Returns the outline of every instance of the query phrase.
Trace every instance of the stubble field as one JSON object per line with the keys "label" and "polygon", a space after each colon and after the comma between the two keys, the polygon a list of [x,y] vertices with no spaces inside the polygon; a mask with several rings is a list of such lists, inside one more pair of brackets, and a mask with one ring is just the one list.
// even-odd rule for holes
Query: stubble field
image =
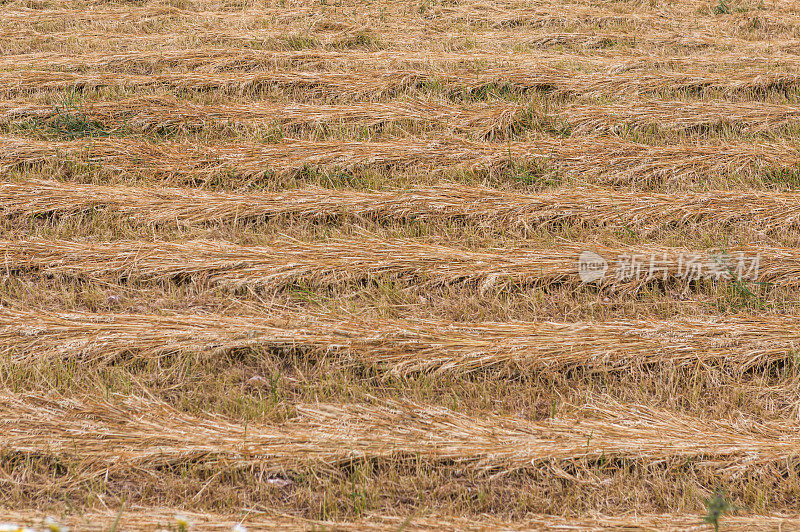
{"label": "stubble field", "polygon": [[[713,530],[708,505],[732,505],[719,520],[720,530],[800,530],[800,51],[800,8],[789,0],[574,0],[320,0],[11,0],[2,3],[0,21],[0,520],[40,528],[48,516],[74,530],[179,530],[187,517],[193,530],[289,528],[378,530],[455,529],[629,530]],[[747,277],[687,275],[687,257],[702,257],[707,267],[721,256],[748,261]],[[582,283],[577,260],[585,250],[601,255],[613,266],[600,282]],[[621,275],[617,264],[663,260],[657,275]]]}

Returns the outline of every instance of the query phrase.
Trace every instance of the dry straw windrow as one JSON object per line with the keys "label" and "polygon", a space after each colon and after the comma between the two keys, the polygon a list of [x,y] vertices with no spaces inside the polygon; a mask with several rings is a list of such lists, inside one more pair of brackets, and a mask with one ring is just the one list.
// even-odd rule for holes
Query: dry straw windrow
{"label": "dry straw windrow", "polygon": [[674,460],[682,465],[689,459],[701,459],[700,467],[726,475],[747,473],[762,467],[785,468],[800,444],[796,423],[764,424],[751,420],[706,420],[644,406],[610,402],[586,406],[580,417],[556,418],[539,422],[495,415],[473,416],[405,401],[370,405],[313,404],[295,406],[296,417],[280,423],[242,425],[215,414],[189,415],[156,400],[126,397],[117,400],[64,398],[6,393],[0,394],[0,447],[14,452],[80,460],[82,478],[191,464],[216,470],[251,468],[263,477],[316,469],[330,469],[364,460],[393,462],[411,460],[489,475],[528,470],[565,462],[590,469],[596,460],[624,458],[647,464]]}
{"label": "dry straw windrow", "polygon": [[800,119],[800,107],[792,105],[784,105],[761,102],[740,102],[712,101],[695,102],[650,100],[640,102],[636,101],[609,105],[570,105],[552,112],[552,117],[563,119],[573,130],[574,134],[585,134],[602,131],[620,132],[626,127],[656,128],[666,130],[701,130],[705,128],[721,127],[726,126],[747,133],[765,133],[796,125]]}
{"label": "dry straw windrow", "polygon": [[[769,10],[758,14],[774,28],[768,41],[748,39],[749,32],[739,36],[748,19],[713,16],[710,4],[696,2],[677,5],[659,5],[656,10],[637,5],[636,13],[626,13],[612,7],[594,4],[558,3],[525,7],[497,2],[473,2],[467,5],[432,5],[433,17],[409,17],[398,11],[381,22],[382,30],[393,36],[399,33],[421,40],[426,29],[438,29],[443,25],[490,27],[502,30],[512,29],[524,36],[533,30],[546,29],[595,31],[619,27],[636,29],[636,42],[641,42],[686,39],[688,31],[675,31],[691,25],[691,39],[709,46],[718,42],[724,50],[761,45],[766,48],[772,41],[795,37],[792,24],[796,19],[796,12],[790,7],[771,4]],[[173,31],[189,23],[204,42],[214,38],[227,42],[248,42],[265,36],[260,21],[277,19],[287,31],[308,31],[308,19],[313,20],[311,28],[320,34],[332,29],[334,33],[353,26],[353,17],[337,16],[333,13],[315,13],[306,5],[294,3],[291,14],[276,8],[262,6],[226,12],[224,18],[210,6],[189,10],[161,4],[119,9],[98,6],[89,13],[83,9],[17,10],[9,9],[4,29],[24,28],[33,21],[56,23],[68,21],[73,34],[77,32],[107,36],[111,33],[159,42],[174,40]],[[138,29],[157,20],[167,33],[153,34]],[[363,9],[363,5],[349,5],[352,10]],[[403,18],[400,24],[397,19],[398,14]]]}
{"label": "dry straw windrow", "polygon": [[[426,49],[430,42],[422,25],[416,33],[408,33],[406,28],[392,28],[391,32],[403,31],[402,44],[413,46],[414,50],[395,50],[390,47],[394,40],[385,30],[371,33],[349,21],[328,21],[319,18],[313,26],[336,26],[329,31],[323,29],[305,45],[315,47],[299,50],[285,28],[265,30],[222,27],[195,27],[193,32],[173,31],[137,35],[111,24],[96,30],[80,27],[44,34],[27,26],[0,29],[0,47],[13,59],[39,55],[43,61],[31,65],[38,69],[52,68],[43,58],[53,57],[57,66],[65,69],[104,68],[120,71],[147,72],[180,66],[180,54],[185,52],[188,64],[207,71],[223,71],[274,68],[283,66],[325,69],[353,66],[345,57],[350,52],[359,64],[395,67],[474,66],[477,61],[492,65],[512,60],[518,64],[532,64],[529,57],[507,53],[508,46],[516,43],[541,55],[544,50],[555,48],[559,53],[544,58],[555,64],[559,56],[585,64],[600,65],[606,62],[631,59],[654,66],[665,60],[691,66],[689,57],[680,63],[681,56],[663,55],[665,49],[708,51],[705,55],[696,55],[700,67],[713,68],[718,65],[739,68],[756,64],[769,64],[791,69],[796,66],[797,43],[795,36],[767,41],[749,39],[747,34],[700,32],[689,35],[670,30],[636,34],[598,30],[589,22],[580,24],[584,32],[579,33],[576,25],[569,28],[528,27],[516,28],[499,26],[492,29],[484,28],[470,37],[477,48],[463,54],[440,48],[433,55]],[[141,48],[176,48],[196,46],[198,42],[215,50],[236,47],[243,57],[241,61],[223,57],[211,50],[208,59],[191,51],[164,49],[164,59]],[[86,62],[78,58],[92,50],[115,59],[106,62],[90,57]],[[268,53],[254,54],[246,48],[254,42],[271,49]],[[39,53],[43,46],[49,49],[72,50],[74,55]],[[376,48],[371,58],[352,49],[353,43],[358,48]],[[125,54],[137,47],[144,61],[138,62]],[[368,46],[360,45],[357,39],[365,34],[374,36]],[[562,48],[578,48],[584,55],[565,53]],[[308,31],[308,25],[297,28],[297,36]],[[586,53],[599,49],[603,55],[598,57]],[[728,25],[729,31],[737,32],[735,25]]]}
{"label": "dry straw windrow", "polygon": [[420,69],[407,69],[324,72],[281,70],[271,72],[239,73],[175,72],[147,75],[102,72],[79,73],[25,70],[0,72],[0,92],[6,96],[38,91],[90,90],[106,87],[116,87],[128,89],[147,88],[163,88],[192,91],[221,91],[234,94],[253,94],[271,87],[309,96],[344,98],[377,98],[394,95],[413,89],[437,86],[445,93],[455,96],[500,88],[522,91],[532,90],[596,96],[625,94],[640,95],[669,93],[719,91],[726,94],[758,95],[771,91],[783,91],[796,86],[800,77],[797,73],[761,70],[722,72],[695,70],[674,71],[626,69],[616,73],[579,73],[561,68],[542,66],[537,68],[514,67],[503,69],[486,69],[477,74],[473,71],[434,72]]}
{"label": "dry straw windrow", "polygon": [[531,142],[492,143],[452,139],[431,142],[407,139],[379,142],[287,140],[276,144],[239,143],[205,144],[166,141],[155,144],[132,139],[87,139],[57,142],[39,141],[14,137],[0,137],[0,172],[8,172],[16,168],[62,162],[66,159],[96,164],[105,172],[156,175],[166,179],[184,177],[200,178],[232,173],[242,178],[259,178],[268,174],[295,175],[307,168],[346,169],[370,168],[375,170],[408,169],[435,171],[454,170],[481,172],[500,171],[536,164],[583,179],[609,183],[628,183],[652,180],[683,182],[703,178],[733,176],[739,178],[756,175],[761,171],[795,172],[800,166],[800,150],[787,143],[769,143],[702,145],[688,143],[656,146],[603,137],[559,139],[545,138]]}
{"label": "dry straw windrow", "polygon": [[381,239],[365,236],[359,239],[316,242],[279,241],[270,246],[240,246],[219,241],[197,240],[182,242],[121,241],[110,243],[92,243],[49,240],[0,241],[0,262],[5,272],[33,271],[45,275],[61,275],[117,281],[122,279],[145,280],[195,278],[230,287],[253,287],[282,288],[297,283],[318,286],[366,282],[383,278],[401,278],[421,286],[450,284],[460,282],[479,283],[481,293],[494,288],[580,282],[578,261],[584,251],[590,250],[604,259],[608,269],[599,284],[612,289],[639,287],[649,281],[688,282],[703,279],[767,283],[791,288],[800,286],[800,251],[790,248],[744,247],[699,252],[679,248],[645,247],[612,248],[582,244],[563,244],[555,249],[488,248],[471,250],[407,239]]}
{"label": "dry straw windrow", "polygon": [[65,109],[59,106],[28,104],[15,100],[0,101],[0,123],[17,123],[29,120],[49,120],[71,115],[100,122],[111,131],[140,130],[195,130],[231,127],[244,129],[278,125],[290,132],[296,129],[311,129],[344,124],[353,126],[372,127],[396,123],[412,123],[426,125],[438,125],[448,131],[469,132],[482,139],[509,133],[519,126],[523,109],[520,105],[508,103],[455,106],[439,102],[429,102],[420,100],[398,101],[391,103],[366,103],[359,105],[280,104],[264,102],[236,105],[201,105],[171,97],[146,97],[115,101],[108,101],[82,105],[75,109]]}
{"label": "dry straw windrow", "polygon": [[[460,67],[496,65],[513,61],[529,67],[543,66],[570,56],[563,53],[556,54],[540,53],[534,58],[520,59],[519,55],[487,50],[473,50],[466,52],[441,51],[434,56],[427,50],[394,49],[369,51],[338,49],[334,40],[332,49],[318,47],[296,50],[257,50],[238,47],[206,47],[191,49],[148,51],[126,51],[115,53],[90,52],[79,55],[59,52],[29,53],[0,57],[0,69],[5,70],[22,67],[40,69],[44,66],[49,70],[64,72],[112,72],[169,71],[174,72],[191,71],[212,73],[216,72],[251,71],[281,68],[304,68],[325,71],[349,70],[356,66],[363,68],[367,66],[373,70],[407,68],[421,69],[434,67],[438,69]],[[263,41],[274,40],[276,45],[287,38],[286,31],[277,30],[258,34]],[[605,65],[610,58],[591,58],[575,54],[570,58],[592,64]],[[726,57],[721,59],[724,64],[753,64],[752,58]],[[757,57],[775,66],[783,64],[775,57]],[[637,59],[643,67],[656,63],[653,59],[645,57]],[[362,37],[374,38],[369,31],[361,31]],[[674,58],[675,63],[682,63],[681,58]],[[342,34],[351,32],[339,32],[334,39]]]}
{"label": "dry straw windrow", "polygon": [[348,217],[377,220],[464,220],[487,227],[530,229],[559,222],[593,226],[615,226],[639,229],[651,229],[674,226],[733,227],[745,226],[766,231],[791,230],[800,224],[800,197],[794,192],[719,190],[688,194],[634,193],[601,188],[573,187],[543,193],[531,194],[454,184],[423,188],[370,192],[312,187],[274,192],[246,193],[209,192],[193,188],[183,188],[110,186],[38,180],[16,182],[0,182],[0,215],[7,217],[29,217],[52,214],[60,216],[74,215],[100,208],[107,208],[125,215],[141,224],[190,224],[245,220],[262,220],[279,216],[327,220],[334,217]]}
{"label": "dry straw windrow", "polygon": [[[701,68],[711,71],[739,69],[757,64],[762,68],[779,68],[791,72],[799,68],[796,56],[779,50],[771,52],[746,55],[715,52],[687,57],[682,56],[629,53],[593,57],[580,53],[538,51],[534,56],[500,52],[496,50],[475,49],[468,52],[440,51],[433,57],[429,50],[364,50],[336,49],[336,42],[326,38],[328,49],[319,47],[297,50],[258,50],[235,47],[205,47],[190,49],[147,51],[123,51],[115,53],[89,52],[80,55],[58,52],[28,53],[0,57],[0,70],[45,70],[79,73],[110,72],[126,73],[191,72],[203,73],[246,72],[291,68],[316,70],[320,72],[348,71],[356,67],[360,70],[409,69],[444,71],[470,68],[498,72],[500,66],[524,70],[551,70],[558,64],[579,63],[594,70],[605,71],[613,74],[634,70]],[[631,37],[609,35],[561,34],[532,35],[529,44],[556,44],[578,42],[601,45],[612,39],[630,43]],[[259,34],[262,40],[272,39],[278,47],[286,37],[285,30]],[[361,38],[377,39],[367,30],[360,32]]]}
{"label": "dry straw windrow", "polygon": [[439,126],[448,131],[470,133],[479,138],[491,139],[496,136],[508,136],[526,127],[529,120],[544,122],[549,120],[558,125],[571,128],[575,134],[603,131],[615,132],[632,127],[683,131],[726,126],[747,133],[768,133],[790,127],[800,119],[800,106],[759,102],[694,102],[647,100],[607,105],[572,104],[547,112],[537,112],[522,105],[508,102],[479,103],[466,106],[456,106],[440,102],[418,100],[396,101],[391,103],[369,102],[360,105],[282,104],[259,102],[237,105],[201,105],[172,97],[157,97],[153,96],[82,104],[73,109],[53,105],[31,104],[19,99],[0,101],[0,123],[10,124],[57,119],[69,114],[101,123],[111,131],[195,130],[231,127],[243,129],[279,125],[289,133],[296,129],[313,130],[322,126],[346,125],[364,127],[410,123]]}
{"label": "dry straw windrow", "polygon": [[46,359],[81,359],[98,363],[120,361],[134,357],[154,358],[179,353],[193,353],[208,356],[240,349],[272,349],[282,352],[299,350],[307,355],[338,356],[343,364],[367,364],[395,375],[429,372],[462,374],[474,371],[498,369],[511,372],[552,371],[578,367],[591,371],[623,370],[650,364],[691,365],[719,365],[736,372],[794,359],[800,337],[800,317],[792,315],[740,315],[721,317],[681,318],[661,321],[643,320],[621,320],[598,322],[493,322],[465,323],[437,320],[400,320],[341,317],[284,311],[264,315],[238,316],[178,313],[158,315],[147,314],[57,313],[32,310],[1,309],[0,314],[0,351],[10,362],[22,364]]}
{"label": "dry straw windrow", "polygon": [[[140,530],[160,529],[174,524],[177,516],[187,519],[193,526],[205,530],[230,532],[237,524],[256,530],[329,530],[363,532],[396,532],[401,526],[404,531],[446,531],[459,530],[481,532],[488,530],[529,530],[561,532],[651,532],[655,530],[673,532],[705,532],[707,526],[699,524],[699,516],[692,514],[640,514],[628,516],[595,515],[578,518],[549,515],[531,515],[512,521],[504,520],[485,515],[473,518],[455,517],[447,515],[427,514],[417,516],[387,515],[370,513],[354,521],[313,520],[286,514],[249,510],[234,514],[191,511],[182,509],[129,505],[123,508],[96,509],[78,514],[62,515],[55,521],[73,529],[89,532],[108,532],[119,516],[119,526]],[[794,530],[800,527],[800,516],[773,514],[769,515],[725,516],[725,528],[726,532],[772,532],[776,530]],[[32,527],[41,526],[48,514],[40,509],[3,510],[6,520]]]}
{"label": "dry straw windrow", "polygon": [[[204,48],[199,49],[144,51],[139,50],[130,52],[108,53],[97,52],[78,55],[58,52],[30,53],[6,56],[0,60],[0,68],[22,67],[35,68],[46,65],[48,69],[63,72],[114,72],[169,71],[224,72],[261,70],[265,68],[315,68],[323,70],[330,70],[357,63],[395,59],[402,63],[405,58],[409,63],[422,62],[423,54],[391,51],[379,53],[357,52],[347,53],[337,50],[312,49],[302,50],[249,50],[236,47],[224,48]],[[259,38],[264,39],[285,37],[285,31],[275,31],[268,34],[261,33]],[[463,55],[453,57],[453,61],[468,63],[469,57]]]}
{"label": "dry straw windrow", "polygon": [[[676,15],[681,20],[695,20],[704,28],[718,28],[731,20],[712,17],[710,11],[696,11],[709,5],[699,0],[684,0],[667,5],[642,5],[630,14],[619,10],[616,6],[598,5],[591,2],[553,2],[525,7],[508,0],[496,0],[491,2],[481,1],[465,4],[447,4],[432,6],[436,17],[422,17],[418,20],[403,21],[399,27],[405,28],[419,24],[435,24],[440,16],[450,23],[462,19],[478,25],[489,23],[505,26],[504,20],[509,17],[522,17],[535,23],[540,19],[548,20],[550,16],[573,23],[585,22],[602,23],[609,17],[613,20],[624,19],[648,24],[656,28],[673,28],[664,14]],[[163,16],[168,17],[191,17],[198,21],[206,22],[219,18],[220,11],[214,2],[200,1],[184,8],[169,4],[155,4],[129,5],[100,4],[90,11],[75,7],[68,2],[57,2],[48,10],[27,8],[21,4],[9,6],[7,22],[19,23],[40,20],[62,21],[69,20],[70,24],[106,24],[113,21],[127,22]],[[282,5],[247,5],[245,9],[231,9],[223,11],[227,17],[220,23],[229,23],[234,26],[248,26],[265,18],[276,18],[283,23],[295,21],[305,22],[318,11],[303,1],[293,1]],[[767,15],[783,15],[789,20],[798,20],[794,4],[787,0],[772,2]],[[342,5],[351,8],[364,7],[360,3],[347,0]],[[353,23],[348,11],[335,19]],[[399,7],[393,12],[390,5],[388,12],[394,15],[405,15],[406,11]],[[313,29],[323,29],[316,22]],[[332,23],[327,17],[322,22]],[[394,22],[390,18],[386,24]]]}
{"label": "dry straw windrow", "polygon": [[[637,30],[637,39],[640,33],[673,34],[677,37],[690,35],[713,40],[728,38],[748,22],[735,17],[722,19],[714,13],[712,4],[695,1],[674,3],[669,6],[659,5],[655,10],[641,9],[625,12],[608,5],[582,4],[564,4],[554,3],[523,6],[506,2],[484,2],[438,6],[437,16],[453,23],[476,25],[487,25],[497,28],[514,28],[521,32],[527,29],[544,27],[572,29],[577,25],[584,25],[598,29],[620,26]],[[798,16],[791,3],[777,4],[770,10],[759,13],[765,20],[770,22],[776,30],[768,36],[768,41],[794,37]],[[692,26],[692,32],[685,30],[678,32],[676,27]]]}

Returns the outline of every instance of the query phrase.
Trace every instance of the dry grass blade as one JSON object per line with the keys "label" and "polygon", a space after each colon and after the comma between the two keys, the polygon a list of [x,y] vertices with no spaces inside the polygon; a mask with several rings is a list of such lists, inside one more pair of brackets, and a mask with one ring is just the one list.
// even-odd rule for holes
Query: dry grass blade
{"label": "dry grass blade", "polygon": [[712,318],[679,318],[665,321],[631,320],[561,323],[553,322],[467,323],[431,320],[398,320],[345,318],[289,312],[237,317],[215,314],[170,314],[166,315],[67,313],[2,309],[0,315],[0,352],[15,364],[44,359],[88,359],[97,363],[119,361],[136,357],[158,357],[178,353],[195,353],[210,356],[222,352],[245,349],[299,350],[308,354],[338,355],[345,364],[366,364],[398,376],[421,372],[459,373],[496,369],[514,372],[547,371],[578,367],[591,371],[609,371],[662,363],[678,365],[720,365],[736,372],[794,359],[800,336],[800,316],[746,315]]}
{"label": "dry grass blade", "polygon": [[685,181],[695,179],[733,175],[738,177],[755,175],[761,170],[795,172],[800,166],[800,151],[793,145],[776,143],[709,145],[680,144],[661,146],[647,145],[609,138],[567,139],[544,139],[534,142],[493,143],[458,140],[427,142],[406,139],[383,142],[300,141],[290,140],[278,144],[232,143],[205,145],[170,142],[154,144],[128,139],[98,139],[52,142],[6,137],[0,139],[0,172],[72,158],[100,165],[104,171],[114,173],[135,172],[167,178],[205,177],[233,173],[244,178],[260,178],[272,172],[281,175],[296,175],[305,168],[354,169],[411,169],[437,171],[452,169],[477,172],[510,170],[520,163],[545,165],[551,171],[560,171],[580,178],[615,183],[655,180]]}
{"label": "dry grass blade", "polygon": [[62,216],[82,213],[97,208],[108,208],[121,213],[141,224],[185,224],[264,219],[281,216],[326,220],[335,216],[380,220],[466,220],[488,228],[533,228],[552,223],[574,223],[591,226],[602,225],[647,229],[674,226],[729,227],[746,226],[768,231],[795,229],[800,221],[800,197],[794,193],[720,190],[688,194],[634,193],[597,188],[572,187],[545,193],[528,194],[452,184],[428,188],[375,192],[324,189],[316,187],[251,194],[212,192],[189,188],[178,188],[109,186],[49,181],[0,182],[0,215],[8,217],[28,217],[51,214]]}
{"label": "dry grass blade", "polygon": [[0,241],[0,261],[7,272],[33,271],[46,275],[63,275],[117,281],[123,279],[148,280],[198,277],[208,282],[234,288],[247,287],[283,288],[295,283],[316,286],[363,282],[384,278],[401,278],[417,282],[420,286],[447,285],[458,282],[479,283],[482,293],[489,289],[562,283],[580,284],[578,261],[583,251],[592,250],[608,262],[608,269],[601,284],[613,290],[640,286],[651,280],[686,283],[712,275],[718,281],[743,280],[792,287],[800,286],[800,252],[790,248],[742,247],[701,252],[678,248],[644,247],[611,248],[582,244],[564,244],[556,249],[530,249],[496,248],[469,250],[405,239],[381,239],[364,237],[356,240],[332,240],[316,243],[285,241],[268,246],[240,246],[218,241],[197,240],[182,242],[122,241],[102,244],[51,240]]}

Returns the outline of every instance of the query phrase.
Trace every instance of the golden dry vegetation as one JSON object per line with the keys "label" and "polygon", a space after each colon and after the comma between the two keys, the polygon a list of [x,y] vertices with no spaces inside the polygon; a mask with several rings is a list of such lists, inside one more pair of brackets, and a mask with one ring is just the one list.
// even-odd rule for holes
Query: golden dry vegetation
{"label": "golden dry vegetation", "polygon": [[[260,529],[357,530],[714,530],[714,510],[720,530],[800,530],[800,10],[790,0],[4,0],[0,18],[0,521],[50,530],[203,530]],[[665,264],[655,277],[613,276],[583,284],[577,266],[582,251],[596,252],[614,264],[657,256]],[[758,257],[758,270],[743,281],[724,271],[714,279],[686,277],[685,257]]]}

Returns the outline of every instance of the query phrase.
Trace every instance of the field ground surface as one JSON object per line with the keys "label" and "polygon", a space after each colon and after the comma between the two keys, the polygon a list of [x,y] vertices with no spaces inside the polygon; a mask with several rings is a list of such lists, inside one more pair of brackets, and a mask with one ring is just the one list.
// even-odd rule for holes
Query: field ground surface
{"label": "field ground surface", "polygon": [[800,3],[783,0],[5,0],[0,18],[0,521],[43,530],[263,530],[710,530],[800,531]]}

